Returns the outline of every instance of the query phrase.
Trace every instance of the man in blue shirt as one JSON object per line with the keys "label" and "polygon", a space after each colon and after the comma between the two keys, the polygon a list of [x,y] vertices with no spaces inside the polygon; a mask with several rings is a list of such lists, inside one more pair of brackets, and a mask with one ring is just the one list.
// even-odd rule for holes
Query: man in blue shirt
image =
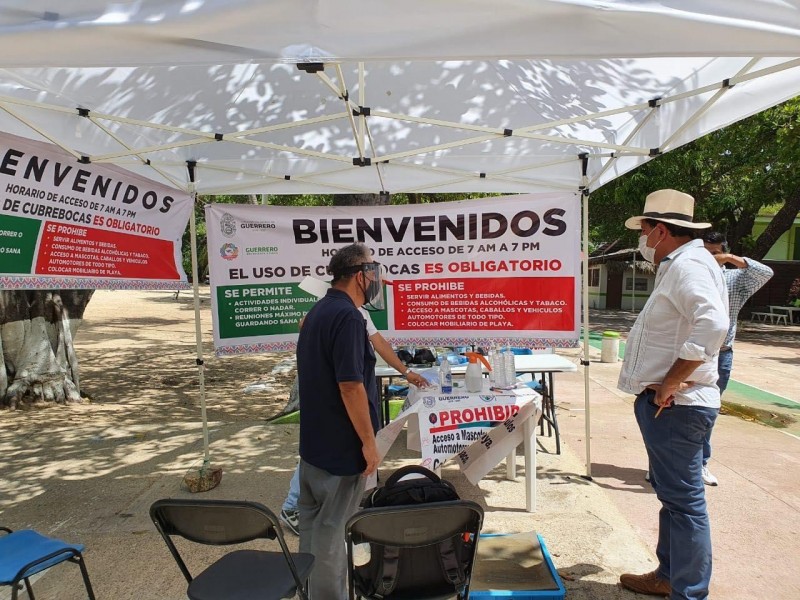
{"label": "man in blue shirt", "polygon": [[364,489],[365,477],[377,470],[379,459],[374,435],[379,423],[376,407],[378,392],[374,373],[375,355],[367,335],[364,319],[357,307],[383,299],[379,267],[364,244],[353,244],[339,250],[330,261],[328,271],[332,277],[331,288],[306,316],[298,339],[297,356],[300,395],[303,400],[303,409],[300,414],[300,497],[299,501],[300,551],[315,555],[315,565],[309,581],[310,595],[315,600],[343,600],[347,597],[344,531],[346,522],[357,510]]}
{"label": "man in blue shirt", "polygon": [[[743,306],[774,274],[771,268],[751,258],[737,256],[728,252],[726,237],[718,232],[710,231],[703,235],[704,246],[714,257],[721,267],[728,291],[730,326],[719,353],[718,368],[719,378],[717,382],[721,396],[727,388],[731,373],[733,361],[733,346],[736,334],[738,316]],[[710,430],[704,443],[702,476],[705,484],[714,486],[718,485],[718,481],[707,466],[711,455]],[[729,264],[734,268],[724,268]]]}

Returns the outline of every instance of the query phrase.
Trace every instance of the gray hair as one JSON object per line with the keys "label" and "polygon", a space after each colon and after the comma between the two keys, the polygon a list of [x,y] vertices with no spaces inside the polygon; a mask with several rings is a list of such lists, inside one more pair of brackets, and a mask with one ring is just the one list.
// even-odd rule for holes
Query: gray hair
{"label": "gray hair", "polygon": [[347,277],[351,276],[358,271],[352,268],[370,260],[371,252],[365,244],[361,243],[354,243],[338,250],[331,259],[327,268],[328,274],[332,276],[332,285]]}

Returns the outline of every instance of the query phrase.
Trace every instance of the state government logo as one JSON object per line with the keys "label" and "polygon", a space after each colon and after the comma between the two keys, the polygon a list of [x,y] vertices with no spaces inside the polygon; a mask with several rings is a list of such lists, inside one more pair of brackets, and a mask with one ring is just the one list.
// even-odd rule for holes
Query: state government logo
{"label": "state government logo", "polygon": [[231,243],[224,243],[220,249],[220,255],[223,259],[228,260],[233,260],[237,258],[239,254],[239,249],[235,244]]}
{"label": "state government logo", "polygon": [[229,238],[234,236],[236,232],[236,221],[234,217],[228,213],[224,213],[220,221],[220,226],[221,232],[224,236]]}

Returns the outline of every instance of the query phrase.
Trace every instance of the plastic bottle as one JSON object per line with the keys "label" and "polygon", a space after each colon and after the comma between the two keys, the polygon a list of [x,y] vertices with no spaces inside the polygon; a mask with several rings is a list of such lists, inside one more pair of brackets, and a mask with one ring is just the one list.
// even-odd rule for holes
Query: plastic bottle
{"label": "plastic bottle", "polygon": [[444,394],[451,394],[453,389],[452,384],[452,375],[449,362],[446,356],[444,356],[439,369],[439,379],[441,391]]}
{"label": "plastic bottle", "polygon": [[501,348],[497,348],[493,357],[492,367],[494,375],[494,386],[500,388],[505,387],[506,383],[504,360],[504,353]]}
{"label": "plastic bottle", "polygon": [[466,352],[464,353],[468,358],[469,362],[466,369],[465,378],[466,390],[471,393],[477,393],[483,390],[483,376],[482,369],[478,361],[479,360],[492,372],[492,368],[483,356],[475,352]]}
{"label": "plastic bottle", "polygon": [[516,379],[515,356],[511,348],[509,346],[506,350],[504,357],[504,362],[505,384],[503,387],[512,387],[516,385]]}

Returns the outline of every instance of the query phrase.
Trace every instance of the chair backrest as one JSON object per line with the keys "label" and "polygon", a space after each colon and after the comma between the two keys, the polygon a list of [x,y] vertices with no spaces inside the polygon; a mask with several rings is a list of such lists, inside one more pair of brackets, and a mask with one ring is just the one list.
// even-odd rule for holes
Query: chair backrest
{"label": "chair backrest", "polygon": [[180,499],[162,499],[151,504],[150,513],[152,521],[164,540],[184,576],[190,583],[193,578],[170,536],[178,536],[199,544],[214,545],[228,545],[239,544],[259,539],[277,539],[294,573],[295,567],[275,514],[262,504],[255,502],[232,500]]}
{"label": "chair backrest", "polygon": [[170,536],[176,535],[197,543],[211,545],[228,545],[242,543],[258,539],[275,539],[276,535],[277,518],[269,509],[259,503],[233,500],[162,499],[155,502],[150,509],[150,515],[159,530]]}
{"label": "chair backrest", "polygon": [[[420,600],[468,593],[469,581],[483,518],[483,509],[474,502],[458,500],[428,504],[372,508],[360,511],[349,520],[346,527],[346,538],[348,554],[348,572],[352,599],[354,590],[364,597],[383,597],[389,600],[393,597],[413,597]],[[353,545],[370,543],[370,561],[365,565],[354,565]],[[447,560],[456,560],[457,568]]]}

